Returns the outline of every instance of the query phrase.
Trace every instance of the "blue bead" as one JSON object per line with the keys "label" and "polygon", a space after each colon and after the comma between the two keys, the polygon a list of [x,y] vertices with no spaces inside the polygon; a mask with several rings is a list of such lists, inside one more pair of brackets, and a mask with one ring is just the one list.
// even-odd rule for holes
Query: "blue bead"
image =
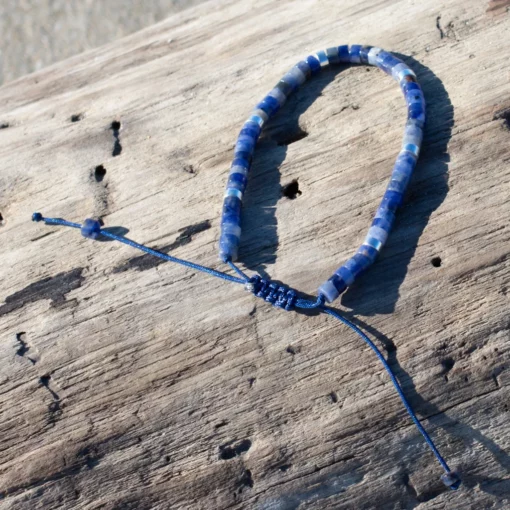
{"label": "blue bead", "polygon": [[251,158],[248,158],[244,157],[244,153],[239,153],[241,154],[235,154],[235,156],[232,163],[232,166],[240,166],[246,169],[250,168],[251,161],[250,163]]}
{"label": "blue bead", "polygon": [[403,82],[401,87],[404,94],[406,94],[411,91],[418,90],[422,91],[421,90],[421,88],[418,83],[414,82],[410,82],[404,81]]}
{"label": "blue bead", "polygon": [[381,69],[386,73],[391,75],[393,67],[403,62],[387,52],[382,51],[378,56],[376,60],[377,62],[377,66]]}
{"label": "blue bead", "polygon": [[312,75],[317,73],[321,71],[321,66],[319,60],[314,56],[309,56],[306,58],[306,62],[310,67]]}
{"label": "blue bead", "polygon": [[296,67],[300,69],[306,77],[309,77],[312,73],[311,67],[308,63],[304,61],[301,61],[296,64]]}
{"label": "blue bead", "polygon": [[100,236],[101,232],[101,226],[99,221],[89,218],[84,220],[81,229],[81,234],[85,237],[91,239],[96,239]]}
{"label": "blue bead", "polygon": [[239,238],[233,235],[229,234],[222,234],[220,238],[219,246],[220,254],[220,259],[225,262],[230,260],[234,261],[237,259],[239,244]]}
{"label": "blue bead", "polygon": [[42,213],[36,212],[32,214],[32,221],[37,222],[42,221],[43,219]]}
{"label": "blue bead", "polygon": [[248,120],[248,121],[245,122],[243,126],[243,130],[245,129],[249,129],[256,132],[256,134],[257,138],[260,134],[262,129],[259,124],[253,121]]}
{"label": "blue bead", "polygon": [[233,196],[224,198],[223,207],[223,216],[237,214],[235,215],[240,215],[241,209],[241,201],[238,197],[231,197]]}
{"label": "blue bead", "polygon": [[378,254],[378,251],[374,248],[368,245],[363,244],[358,250],[357,253],[366,257],[372,262],[375,261],[376,258]]}
{"label": "blue bead", "polygon": [[361,63],[368,64],[368,54],[372,48],[372,46],[362,46],[359,54]]}
{"label": "blue bead", "polygon": [[235,150],[234,153],[234,158],[233,163],[234,163],[238,160],[242,160],[246,162],[250,167],[252,158],[253,151],[251,150],[245,151],[239,150],[241,151]]}
{"label": "blue bead", "polygon": [[299,83],[295,77],[288,73],[280,80],[285,83],[290,87],[292,92],[294,91],[299,87]]}
{"label": "blue bead", "polygon": [[246,157],[244,158],[249,159],[252,157],[254,149],[254,144],[252,143],[244,142],[242,141],[238,141],[235,146],[234,151],[235,157]]}
{"label": "blue bead", "polygon": [[270,96],[266,96],[261,102],[257,104],[256,109],[260,109],[264,111],[268,116],[272,116],[273,115],[277,112],[280,107],[280,105],[276,99],[274,97]]}
{"label": "blue bead", "polygon": [[239,136],[247,136],[251,137],[255,140],[257,139],[260,133],[260,128],[257,132],[255,129],[251,128],[243,127],[244,128],[240,131]]}
{"label": "blue bead", "polygon": [[240,225],[241,221],[240,214],[236,214],[232,213],[233,214],[223,214],[221,220],[221,225],[226,224],[231,224]]}
{"label": "blue bead", "polygon": [[369,267],[373,262],[373,261],[364,255],[360,253],[356,253],[352,258],[351,260],[355,261],[359,269],[357,273],[358,274],[359,274]]}
{"label": "blue bead", "polygon": [[349,48],[349,58],[350,62],[357,63],[361,62],[360,55],[361,45],[351,45]]}
{"label": "blue bead", "polygon": [[342,293],[346,290],[348,285],[346,283],[343,279],[342,277],[335,273],[328,281],[332,282],[338,293]]}
{"label": "blue bead", "polygon": [[232,173],[234,174],[230,174],[226,187],[232,189],[237,189],[244,193],[247,183],[247,178],[245,175],[238,173]]}
{"label": "blue bead", "polygon": [[326,49],[326,53],[328,60],[330,64],[335,64],[340,62],[338,55],[338,47],[331,47],[333,48],[328,48]]}
{"label": "blue bead", "polygon": [[354,276],[350,270],[344,265],[337,269],[338,270],[334,273],[338,276],[345,282],[346,286],[352,285],[354,281]]}
{"label": "blue bead", "polygon": [[342,45],[338,47],[338,56],[339,62],[349,62],[349,49],[348,45]]}
{"label": "blue bead", "polygon": [[360,274],[363,270],[365,267],[359,262],[368,262],[368,258],[367,260],[365,257],[363,261],[359,255],[357,260],[356,256],[355,255],[345,263],[344,266],[346,269],[350,271],[354,278]]}
{"label": "blue bead", "polygon": [[381,202],[381,207],[385,207],[391,210],[396,210],[401,204],[403,200],[403,194],[395,191],[386,191]]}
{"label": "blue bead", "polygon": [[388,233],[391,229],[392,225],[392,223],[386,219],[382,218],[375,218],[372,223],[372,226],[378,227],[383,229],[387,231]]}

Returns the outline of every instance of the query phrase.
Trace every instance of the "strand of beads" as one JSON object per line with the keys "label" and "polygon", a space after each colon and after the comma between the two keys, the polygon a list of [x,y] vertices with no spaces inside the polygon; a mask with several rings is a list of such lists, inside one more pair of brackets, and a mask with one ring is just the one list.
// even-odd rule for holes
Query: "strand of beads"
{"label": "strand of beads", "polygon": [[386,242],[395,217],[395,211],[402,202],[404,193],[416,164],[423,136],[423,128],[425,121],[425,102],[423,94],[413,71],[403,62],[390,53],[376,47],[356,45],[342,45],[318,52],[297,63],[277,84],[257,106],[243,126],[234,149],[234,158],[230,171],[224,199],[219,248],[221,260],[225,262],[237,259],[241,232],[241,207],[255,146],[263,126],[283,105],[288,97],[310,77],[320,72],[322,68],[330,64],[353,63],[369,64],[378,67],[398,81],[407,103],[408,115],[401,150],[396,160],[389,184],[366,237],[356,254],[341,266],[335,272],[319,289],[319,293],[330,303],[334,300],[353,283],[356,278],[372,264]]}

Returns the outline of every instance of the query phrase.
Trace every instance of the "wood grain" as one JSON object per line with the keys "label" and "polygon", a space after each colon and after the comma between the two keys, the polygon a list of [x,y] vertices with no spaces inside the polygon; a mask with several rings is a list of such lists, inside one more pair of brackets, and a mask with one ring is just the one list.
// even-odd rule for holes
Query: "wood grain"
{"label": "wood grain", "polygon": [[[0,245],[2,293],[0,308],[0,509],[376,509],[509,508],[509,410],[510,148],[509,17],[501,2],[459,1],[335,1],[327,0],[238,2],[219,0],[195,7],[130,37],[48,68],[0,88]],[[447,492],[439,480],[441,470],[410,421],[381,366],[358,338],[325,317],[281,312],[254,298],[239,287],[168,264],[156,264],[125,246],[84,240],[77,232],[30,222],[32,211],[76,221],[99,215],[108,227],[122,227],[131,238],[191,260],[220,268],[216,251],[222,195],[236,134],[251,108],[297,60],[309,52],[335,44],[360,42],[377,45],[400,54],[416,71],[427,98],[429,118],[422,157],[387,247],[372,269],[344,295],[337,307],[367,330],[384,350],[418,413],[450,464],[462,472],[464,485],[457,493]],[[395,83],[376,69],[353,67],[326,72],[301,89],[269,126],[257,150],[245,204],[241,260],[247,271],[267,274],[309,295],[361,243],[384,189],[400,142],[405,116],[404,102]],[[292,200],[282,196],[282,188],[297,178],[301,194]]]}

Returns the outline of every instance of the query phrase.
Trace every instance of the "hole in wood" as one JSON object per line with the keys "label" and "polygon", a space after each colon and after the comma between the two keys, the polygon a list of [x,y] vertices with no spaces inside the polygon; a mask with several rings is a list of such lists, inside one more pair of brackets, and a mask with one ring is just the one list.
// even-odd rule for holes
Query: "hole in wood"
{"label": "hole in wood", "polygon": [[1,227],[4,223],[4,219],[2,214],[0,212],[0,225]]}
{"label": "hole in wood", "polygon": [[446,358],[441,361],[441,364],[445,372],[446,372],[450,371],[453,367],[455,363],[456,362],[452,359],[454,358]]}
{"label": "hole in wood", "polygon": [[292,181],[288,184],[283,186],[282,189],[282,195],[290,199],[294,199],[298,196],[302,194],[302,193],[299,188],[299,185],[297,179]]}
{"label": "hole in wood", "polygon": [[247,469],[244,473],[240,481],[241,486],[245,486],[253,489],[254,483],[251,471]]}
{"label": "hole in wood", "polygon": [[10,125],[7,123],[0,123],[0,129],[7,129]]}
{"label": "hole in wood", "polygon": [[98,182],[102,182],[106,174],[106,170],[103,165],[97,165],[94,171],[94,176],[96,181]]}
{"label": "hole in wood", "polygon": [[437,268],[441,267],[442,262],[441,258],[437,256],[431,259],[431,264],[434,265],[432,266]]}
{"label": "hole in wood", "polygon": [[223,445],[219,447],[220,452],[218,457],[222,460],[228,460],[241,455],[247,452],[251,447],[252,443],[249,439],[245,439],[233,445],[231,444]]}
{"label": "hole in wood", "polygon": [[78,122],[82,120],[83,118],[83,114],[79,113],[81,114],[76,114],[72,115],[70,120],[74,123],[74,122]]}
{"label": "hole in wood", "polygon": [[121,126],[121,122],[117,120],[113,120],[111,124],[111,130],[113,131],[114,141],[114,146],[112,152],[112,156],[117,156],[121,154],[122,150],[122,146],[120,142],[120,137],[119,133]]}
{"label": "hole in wood", "polygon": [[510,130],[510,108],[506,108],[496,112],[493,116],[493,120],[502,120],[503,122],[503,127],[508,130]]}

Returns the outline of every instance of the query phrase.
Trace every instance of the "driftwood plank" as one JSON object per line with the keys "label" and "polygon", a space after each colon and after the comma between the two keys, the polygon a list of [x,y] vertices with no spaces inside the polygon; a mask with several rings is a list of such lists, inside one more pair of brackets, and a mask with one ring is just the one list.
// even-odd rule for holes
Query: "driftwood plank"
{"label": "driftwood plank", "polygon": [[[75,509],[374,508],[382,509],[506,508],[510,505],[508,403],[510,260],[509,250],[510,136],[509,35],[508,1],[335,2],[331,1],[273,2],[216,1],[193,8],[132,36],[27,76],[0,89],[0,246],[2,291],[0,309],[0,509]],[[440,470],[410,421],[380,365],[359,339],[327,318],[285,313],[257,301],[240,287],[141,257],[126,246],[85,240],[75,232],[29,222],[33,211],[77,221],[99,215],[108,227],[128,228],[130,237],[188,259],[216,267],[221,198],[236,134],[249,110],[292,64],[310,51],[343,43],[372,43],[403,55],[416,71],[426,94],[429,118],[424,149],[406,201],[386,249],[373,268],[342,299],[337,306],[373,335],[387,354],[415,408],[449,462],[463,472],[464,486],[456,493],[447,492],[439,480]],[[384,189],[401,137],[406,110],[397,86],[377,70],[353,67],[323,74],[298,92],[269,127],[257,150],[245,208],[241,259],[247,271],[264,273],[309,294],[360,244]],[[300,192],[293,201],[281,193],[295,179]]]}

